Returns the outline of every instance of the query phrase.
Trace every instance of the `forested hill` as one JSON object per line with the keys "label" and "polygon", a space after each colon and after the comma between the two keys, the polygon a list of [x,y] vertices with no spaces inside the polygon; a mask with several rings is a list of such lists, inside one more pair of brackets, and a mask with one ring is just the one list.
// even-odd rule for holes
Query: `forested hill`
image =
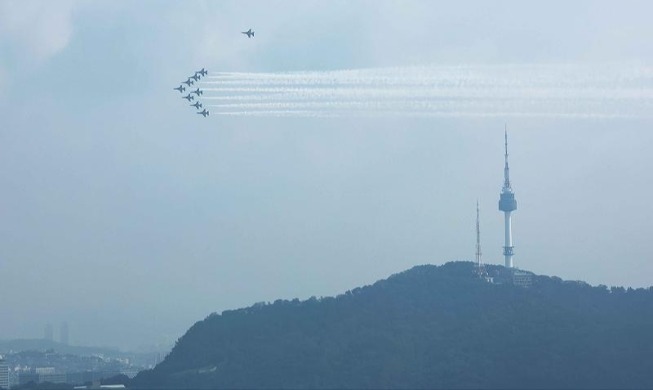
{"label": "forested hill", "polygon": [[141,372],[132,382],[131,387],[144,388],[517,388],[653,388],[653,290],[594,287],[582,282],[568,282],[555,277],[533,276],[531,288],[512,285],[508,269],[498,266],[487,267],[497,283],[489,283],[474,276],[472,263],[456,262],[438,266],[418,266],[365,287],[354,289],[336,297],[275,302],[212,315],[192,326],[162,363],[152,370]]}

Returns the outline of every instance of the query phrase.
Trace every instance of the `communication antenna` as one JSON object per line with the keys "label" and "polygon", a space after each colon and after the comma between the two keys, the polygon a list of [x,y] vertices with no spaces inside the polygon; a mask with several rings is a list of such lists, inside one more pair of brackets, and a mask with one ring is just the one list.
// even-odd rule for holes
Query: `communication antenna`
{"label": "communication antenna", "polygon": [[504,130],[505,159],[504,172],[504,183],[500,194],[499,205],[499,210],[504,212],[504,222],[505,232],[503,252],[506,268],[513,268],[513,264],[514,248],[512,238],[512,234],[511,213],[517,209],[517,204],[514,192],[512,188],[509,176],[508,153],[508,146],[507,125]]}
{"label": "communication antenna", "polygon": [[486,274],[485,268],[482,261],[482,255],[480,237],[480,209],[479,202],[477,199],[476,206],[476,253],[475,257],[476,261],[476,272],[479,277],[484,277]]}

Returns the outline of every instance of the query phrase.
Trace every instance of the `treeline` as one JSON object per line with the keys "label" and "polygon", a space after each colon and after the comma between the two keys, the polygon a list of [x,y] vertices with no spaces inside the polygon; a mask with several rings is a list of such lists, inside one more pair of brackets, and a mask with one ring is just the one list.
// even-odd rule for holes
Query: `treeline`
{"label": "treeline", "polygon": [[498,283],[489,283],[474,276],[472,263],[456,262],[439,266],[419,266],[366,287],[358,288],[336,297],[275,302],[211,315],[188,330],[165,360],[154,369],[140,373],[131,383],[131,387],[150,388],[471,388],[653,388],[653,290],[598,287],[544,276],[533,276],[532,286],[527,288],[511,285],[510,271],[498,266],[489,266],[488,270]]}

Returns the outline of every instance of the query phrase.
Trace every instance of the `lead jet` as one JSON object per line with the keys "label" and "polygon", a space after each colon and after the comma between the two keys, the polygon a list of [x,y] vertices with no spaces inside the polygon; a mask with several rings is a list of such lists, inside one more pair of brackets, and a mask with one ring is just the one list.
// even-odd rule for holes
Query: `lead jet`
{"label": "lead jet", "polygon": [[189,76],[188,80],[183,82],[184,83],[188,85],[190,87],[194,82]]}
{"label": "lead jet", "polygon": [[194,74],[194,75],[189,78],[191,78],[195,80],[195,81],[199,81],[200,79],[200,75],[199,77],[197,73]]}
{"label": "lead jet", "polygon": [[205,108],[203,111],[199,112],[196,113],[202,115],[205,117],[209,115],[209,110],[208,112]]}
{"label": "lead jet", "polygon": [[241,33],[247,35],[249,39],[250,38],[254,36],[255,32],[250,28],[249,30],[245,32],[241,32]]}
{"label": "lead jet", "polygon": [[186,90],[185,89],[181,84],[178,88],[174,88],[172,89],[177,90],[181,93],[182,93]]}
{"label": "lead jet", "polygon": [[188,100],[189,102],[193,100],[194,100],[194,96],[193,96],[189,94],[188,95],[183,97],[183,98]]}
{"label": "lead jet", "polygon": [[202,76],[206,76],[208,74],[208,70],[207,72],[203,67],[201,70],[196,72],[196,74],[200,74]]}
{"label": "lead jet", "polygon": [[198,100],[195,104],[191,104],[190,106],[194,106],[197,110],[198,109],[202,107],[202,105]]}
{"label": "lead jet", "polygon": [[203,91],[198,88],[194,91],[189,92],[191,93],[195,93],[198,96],[202,95]]}

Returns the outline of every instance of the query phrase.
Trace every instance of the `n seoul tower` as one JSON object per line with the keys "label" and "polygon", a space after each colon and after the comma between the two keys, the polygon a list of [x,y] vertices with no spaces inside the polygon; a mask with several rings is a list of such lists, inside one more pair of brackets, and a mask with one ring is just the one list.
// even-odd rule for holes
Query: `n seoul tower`
{"label": "n seoul tower", "polygon": [[507,128],[505,131],[505,157],[504,178],[504,182],[499,201],[499,210],[504,212],[505,220],[505,242],[503,250],[503,254],[505,259],[505,267],[509,268],[513,268],[513,261],[514,249],[512,241],[511,218],[511,213],[517,209],[517,204],[514,193],[511,187],[509,176],[508,153],[508,149]]}

